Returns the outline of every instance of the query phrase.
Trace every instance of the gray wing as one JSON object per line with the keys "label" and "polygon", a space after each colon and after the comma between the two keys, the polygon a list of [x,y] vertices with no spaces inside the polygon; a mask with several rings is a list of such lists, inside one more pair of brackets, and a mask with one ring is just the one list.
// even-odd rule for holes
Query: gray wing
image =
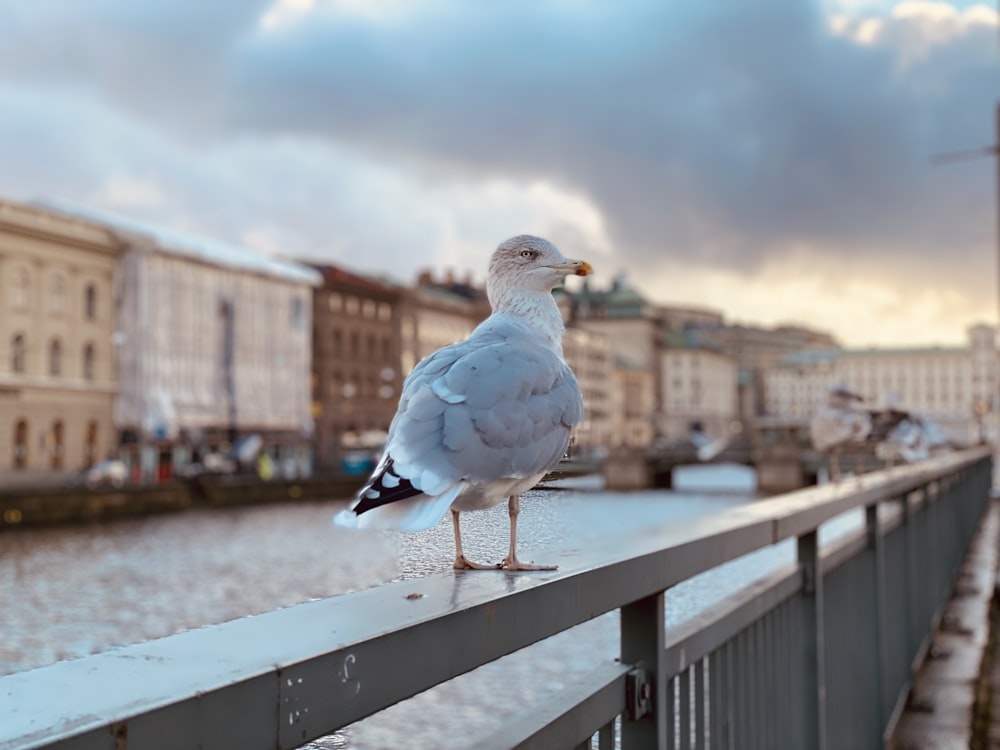
{"label": "gray wing", "polygon": [[398,411],[392,423],[386,447],[398,473],[427,494],[437,494],[456,482],[529,477],[553,468],[567,450],[571,427],[583,420],[583,404],[576,378],[562,359],[532,336],[513,327],[509,330],[494,328],[439,351],[422,361],[406,380]]}

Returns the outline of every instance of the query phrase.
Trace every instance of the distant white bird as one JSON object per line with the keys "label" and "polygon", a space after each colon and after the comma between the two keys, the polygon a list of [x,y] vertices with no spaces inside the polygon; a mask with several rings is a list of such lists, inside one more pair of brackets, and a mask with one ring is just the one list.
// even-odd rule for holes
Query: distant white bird
{"label": "distant white bird", "polygon": [[871,416],[866,412],[853,408],[853,404],[862,400],[860,396],[842,386],[836,386],[829,391],[827,404],[819,409],[810,422],[810,434],[814,448],[818,451],[830,454],[831,479],[836,483],[840,478],[839,453],[845,445],[863,442],[870,432],[872,427]]}
{"label": "distant white bird", "polygon": [[940,426],[911,413],[904,413],[876,446],[876,452],[891,467],[898,458],[908,463],[913,463],[928,459],[933,452],[948,448],[948,440]]}
{"label": "distant white bird", "polygon": [[930,456],[930,445],[922,421],[918,417],[907,415],[898,422],[876,446],[876,453],[892,467],[898,458],[908,463],[924,460]]}
{"label": "distant white bird", "polygon": [[696,454],[699,460],[705,462],[713,460],[724,450],[729,443],[731,437],[728,433],[714,439],[706,433],[700,420],[691,423],[688,435],[688,440],[696,449]]}
{"label": "distant white bird", "polygon": [[[417,531],[433,527],[450,508],[456,545],[455,569],[553,570],[517,560],[516,533],[521,493],[532,487],[561,460],[568,447],[571,428],[583,420],[583,404],[578,382],[562,356],[563,321],[551,291],[566,275],[587,275],[591,269],[586,262],[566,259],[553,244],[536,236],[521,235],[502,242],[490,258],[486,289],[493,312],[466,340],[440,349],[420,362],[407,378],[383,454],[373,474],[352,505],[334,519],[339,525]],[[489,508],[509,497],[510,537],[508,554],[499,565],[468,561],[463,551],[459,523],[459,512]]]}

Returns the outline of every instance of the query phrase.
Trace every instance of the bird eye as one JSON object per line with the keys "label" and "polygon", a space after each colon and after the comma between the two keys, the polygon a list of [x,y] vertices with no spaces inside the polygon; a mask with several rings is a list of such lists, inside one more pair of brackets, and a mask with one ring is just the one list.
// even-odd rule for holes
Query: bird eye
{"label": "bird eye", "polygon": [[521,256],[522,257],[527,258],[531,258],[535,257],[535,252],[530,250],[522,250],[520,254]]}

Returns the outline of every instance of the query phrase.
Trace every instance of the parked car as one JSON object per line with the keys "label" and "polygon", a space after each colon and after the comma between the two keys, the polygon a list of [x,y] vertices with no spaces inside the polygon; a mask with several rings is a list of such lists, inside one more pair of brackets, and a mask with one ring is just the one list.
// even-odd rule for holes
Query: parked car
{"label": "parked car", "polygon": [[127,470],[124,462],[118,459],[107,459],[96,463],[86,471],[86,485],[91,488],[103,486],[111,486],[117,488],[124,486],[127,476]]}
{"label": "parked car", "polygon": [[374,468],[378,459],[372,452],[363,450],[349,450],[342,455],[341,462],[341,469],[345,474],[352,475],[364,475],[370,473]]}

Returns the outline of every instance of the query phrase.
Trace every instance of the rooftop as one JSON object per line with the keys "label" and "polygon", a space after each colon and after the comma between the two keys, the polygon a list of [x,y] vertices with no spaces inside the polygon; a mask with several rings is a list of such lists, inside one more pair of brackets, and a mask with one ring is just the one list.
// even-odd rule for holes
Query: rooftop
{"label": "rooftop", "polygon": [[321,276],[312,269],[292,261],[262,254],[242,246],[208,238],[191,235],[118,215],[112,212],[78,204],[62,199],[46,199],[33,202],[32,207],[56,214],[79,219],[103,226],[113,233],[124,235],[137,235],[153,241],[155,249],[167,254],[185,257],[218,267],[229,268],[283,279],[295,283],[315,286],[321,283]]}

